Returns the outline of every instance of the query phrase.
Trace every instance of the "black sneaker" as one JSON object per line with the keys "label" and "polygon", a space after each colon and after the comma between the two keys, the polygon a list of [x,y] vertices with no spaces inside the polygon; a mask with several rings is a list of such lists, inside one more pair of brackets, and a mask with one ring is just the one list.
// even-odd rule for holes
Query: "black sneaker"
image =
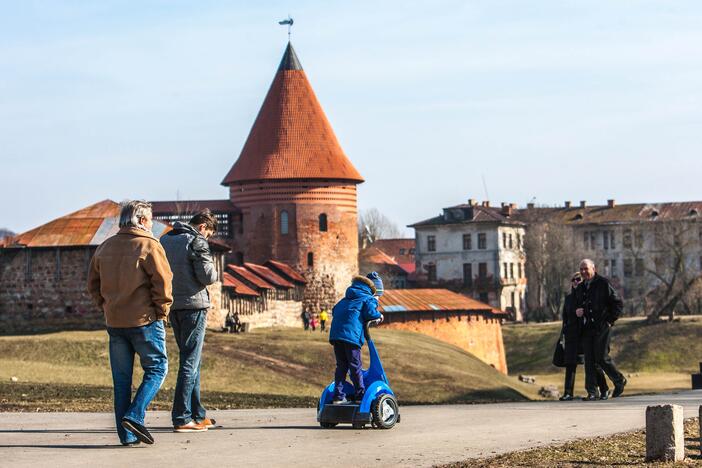
{"label": "black sneaker", "polygon": [[597,395],[590,393],[592,394],[588,394],[587,396],[582,398],[583,401],[597,401],[598,399]]}
{"label": "black sneaker", "polygon": [[120,443],[124,446],[137,446],[141,444],[141,441],[137,439],[138,440],[136,440],[129,442],[122,442]]}
{"label": "black sneaker", "polygon": [[620,383],[616,384],[613,392],[612,397],[615,398],[621,396],[627,383],[627,382],[626,378],[623,378],[623,379]]}
{"label": "black sneaker", "polygon": [[130,431],[141,441],[147,444],[154,444],[154,439],[149,432],[146,427],[129,419],[123,418],[121,422],[122,426],[126,429]]}
{"label": "black sneaker", "polygon": [[573,395],[567,394],[567,393],[565,394],[558,399],[561,401],[571,401],[574,399]]}
{"label": "black sneaker", "polygon": [[611,392],[608,390],[605,391],[600,393],[600,400],[607,400],[610,398]]}

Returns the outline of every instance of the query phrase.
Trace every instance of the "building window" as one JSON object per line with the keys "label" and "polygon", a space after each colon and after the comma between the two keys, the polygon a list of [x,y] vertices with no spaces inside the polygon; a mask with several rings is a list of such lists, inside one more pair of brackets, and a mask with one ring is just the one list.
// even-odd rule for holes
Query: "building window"
{"label": "building window", "polygon": [[523,274],[522,265],[521,263],[518,263],[518,278],[521,279],[523,278]]}
{"label": "building window", "polygon": [[610,231],[610,249],[613,250],[616,248],[615,238],[615,234],[614,231]]}
{"label": "building window", "polygon": [[517,238],[517,247],[520,251],[522,248],[522,238],[521,234],[517,234],[516,236]]}
{"label": "building window", "polygon": [[515,292],[511,292],[510,295],[510,300],[511,306],[514,310],[515,306]]}
{"label": "building window", "polygon": [[514,263],[510,263],[509,266],[509,275],[510,279],[514,279]]}
{"label": "building window", "polygon": [[463,285],[467,287],[472,287],[473,283],[472,264],[470,263],[464,263],[463,266]]}
{"label": "building window", "polygon": [[426,266],[427,274],[427,278],[430,283],[436,282],[437,278],[436,265],[430,264]]}
{"label": "building window", "polygon": [[489,303],[489,297],[487,292],[481,292],[479,295],[479,300],[484,303],[487,304]]}
{"label": "building window", "polygon": [[287,211],[286,210],[282,210],[280,214],[280,234],[283,235],[287,235],[289,231],[289,216]]}
{"label": "building window", "polygon": [[595,232],[591,232],[590,235],[590,249],[596,249],[597,245],[596,240],[596,234]]}
{"label": "building window", "polygon": [[327,219],[327,215],[323,213],[319,215],[319,228],[320,232],[327,232],[328,228]]}
{"label": "building window", "polygon": [[616,259],[612,259],[610,262],[610,271],[611,271],[610,275],[614,277],[616,277],[618,276],[617,269],[617,264]]}
{"label": "building window", "polygon": [[507,249],[507,234],[505,233],[504,232],[502,236],[503,238],[503,248]]}
{"label": "building window", "polygon": [[643,232],[641,231],[636,231],[634,236],[635,240],[635,244],[636,248],[642,248],[643,246],[644,241],[643,236]]}
{"label": "building window", "polygon": [[513,249],[513,238],[512,234],[509,234],[508,237],[508,243],[509,249]]}
{"label": "building window", "polygon": [[609,232],[607,231],[603,231],[603,248],[606,250],[610,249],[609,248]]}
{"label": "building window", "polygon": [[484,250],[485,248],[486,250],[486,234],[484,233],[478,233],[478,249]]}
{"label": "building window", "polygon": [[587,250],[589,249],[589,232],[585,231],[583,237],[583,241],[584,249]]}
{"label": "building window", "polygon": [[406,251],[406,249],[402,248],[399,250],[399,254],[401,255],[405,255]]}
{"label": "building window", "polygon": [[631,229],[625,229],[623,232],[623,247],[626,248],[631,248],[632,246],[632,233]]}
{"label": "building window", "polygon": [[427,237],[427,251],[432,252],[436,251],[436,240],[434,235],[430,235],[428,236]]}
{"label": "building window", "polygon": [[508,266],[507,262],[504,262],[503,265],[503,272],[502,277],[506,279],[507,277],[508,279]]}
{"label": "building window", "polygon": [[472,248],[472,235],[470,234],[463,234],[462,238],[463,242],[463,250],[471,250]]}
{"label": "building window", "polygon": [[479,278],[483,279],[487,278],[487,263],[482,262],[484,263],[479,263],[478,268],[479,266],[479,270],[478,274]]}
{"label": "building window", "polygon": [[410,248],[409,251],[409,255],[414,255],[415,253],[415,248]]}
{"label": "building window", "polygon": [[314,254],[311,252],[310,251],[307,255],[307,263],[308,267],[312,268],[314,265]]}
{"label": "building window", "polygon": [[625,259],[623,262],[624,274],[624,278],[628,278],[632,277],[633,273],[633,261],[630,259]]}
{"label": "building window", "polygon": [[645,272],[645,267],[644,260],[641,258],[636,258],[635,261],[635,276],[638,277],[643,277]]}

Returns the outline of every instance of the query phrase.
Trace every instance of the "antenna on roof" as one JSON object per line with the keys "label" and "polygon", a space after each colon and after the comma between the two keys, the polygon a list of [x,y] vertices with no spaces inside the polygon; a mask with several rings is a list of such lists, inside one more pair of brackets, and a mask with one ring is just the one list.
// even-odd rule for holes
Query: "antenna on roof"
{"label": "antenna on roof", "polygon": [[481,174],[482,181],[484,190],[485,192],[486,200],[488,200],[489,202],[490,198],[489,195],[485,178],[484,174]]}
{"label": "antenna on roof", "polygon": [[291,32],[291,28],[294,23],[294,21],[290,15],[288,15],[288,18],[280,21],[277,23],[280,25],[287,25],[288,27],[288,38],[290,42]]}

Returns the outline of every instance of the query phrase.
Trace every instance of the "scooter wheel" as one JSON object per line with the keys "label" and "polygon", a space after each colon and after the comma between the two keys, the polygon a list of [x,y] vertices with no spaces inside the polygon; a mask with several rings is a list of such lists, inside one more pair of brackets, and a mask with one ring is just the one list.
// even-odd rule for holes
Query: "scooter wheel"
{"label": "scooter wheel", "polygon": [[374,426],[381,429],[390,429],[398,422],[399,416],[399,406],[395,397],[389,394],[381,394],[374,402],[371,409]]}
{"label": "scooter wheel", "polygon": [[333,428],[337,426],[337,423],[321,422],[320,421],[320,426],[325,429],[329,429]]}

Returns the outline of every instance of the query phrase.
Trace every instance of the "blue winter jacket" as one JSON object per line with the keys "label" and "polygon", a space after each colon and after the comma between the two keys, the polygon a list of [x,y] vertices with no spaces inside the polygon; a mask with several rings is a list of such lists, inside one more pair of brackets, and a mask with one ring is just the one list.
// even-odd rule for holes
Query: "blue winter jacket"
{"label": "blue winter jacket", "polygon": [[378,302],[374,295],[373,287],[367,283],[371,281],[363,277],[355,277],[351,286],[346,290],[345,297],[335,305],[332,311],[332,319],[329,342],[342,341],[361,347],[364,342],[363,324],[367,321],[378,319],[382,316],[377,310]]}

